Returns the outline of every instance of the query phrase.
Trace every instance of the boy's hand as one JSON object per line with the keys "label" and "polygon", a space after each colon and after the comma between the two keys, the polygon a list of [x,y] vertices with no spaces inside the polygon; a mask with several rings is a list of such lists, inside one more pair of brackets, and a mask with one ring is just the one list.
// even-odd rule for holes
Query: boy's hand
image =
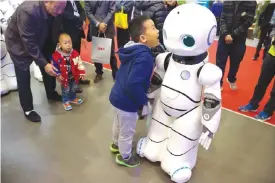
{"label": "boy's hand", "polygon": [[84,76],[82,74],[80,77],[80,80],[84,80]]}
{"label": "boy's hand", "polygon": [[64,81],[64,79],[60,74],[58,77],[57,75],[57,80],[60,84],[62,81],[63,79]]}

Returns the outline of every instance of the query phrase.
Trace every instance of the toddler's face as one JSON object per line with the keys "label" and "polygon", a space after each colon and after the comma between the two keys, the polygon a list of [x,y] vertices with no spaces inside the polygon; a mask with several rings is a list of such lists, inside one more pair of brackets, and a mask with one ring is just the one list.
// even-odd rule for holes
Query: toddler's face
{"label": "toddler's face", "polygon": [[72,41],[70,37],[71,36],[66,35],[62,35],[64,36],[61,36],[60,40],[60,44],[62,51],[69,53],[72,49]]}

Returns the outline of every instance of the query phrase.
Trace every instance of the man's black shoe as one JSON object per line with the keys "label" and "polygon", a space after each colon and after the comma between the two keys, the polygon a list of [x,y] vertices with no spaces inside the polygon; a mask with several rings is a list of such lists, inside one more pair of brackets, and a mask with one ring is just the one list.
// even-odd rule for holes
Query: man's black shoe
{"label": "man's black shoe", "polygon": [[26,118],[30,121],[33,122],[41,122],[41,118],[35,111],[31,111],[28,115],[25,113],[24,113]]}
{"label": "man's black shoe", "polygon": [[62,101],[62,96],[60,95],[55,91],[51,96],[48,96],[49,101],[50,100],[57,101]]}

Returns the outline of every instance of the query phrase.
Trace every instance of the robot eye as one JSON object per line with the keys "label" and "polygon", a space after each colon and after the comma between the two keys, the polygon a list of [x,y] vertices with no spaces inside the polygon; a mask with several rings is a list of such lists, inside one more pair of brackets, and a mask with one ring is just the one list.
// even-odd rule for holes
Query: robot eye
{"label": "robot eye", "polygon": [[183,37],[183,41],[182,39],[184,45],[188,47],[193,47],[195,45],[195,41],[193,37],[189,35],[187,35]]}

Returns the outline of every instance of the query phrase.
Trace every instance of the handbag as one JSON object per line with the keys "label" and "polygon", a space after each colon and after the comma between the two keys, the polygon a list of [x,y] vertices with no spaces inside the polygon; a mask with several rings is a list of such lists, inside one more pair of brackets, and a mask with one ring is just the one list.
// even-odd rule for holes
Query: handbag
{"label": "handbag", "polygon": [[121,10],[122,11],[115,13],[115,26],[118,28],[124,29],[128,29],[128,14],[124,13],[123,9],[123,5],[121,8]]}
{"label": "handbag", "polygon": [[110,62],[111,51],[112,43],[112,39],[108,38],[107,39],[105,34],[104,33],[104,37],[99,37],[99,33],[98,36],[92,36],[92,54],[91,58],[93,62],[98,63],[105,64],[109,64]]}

